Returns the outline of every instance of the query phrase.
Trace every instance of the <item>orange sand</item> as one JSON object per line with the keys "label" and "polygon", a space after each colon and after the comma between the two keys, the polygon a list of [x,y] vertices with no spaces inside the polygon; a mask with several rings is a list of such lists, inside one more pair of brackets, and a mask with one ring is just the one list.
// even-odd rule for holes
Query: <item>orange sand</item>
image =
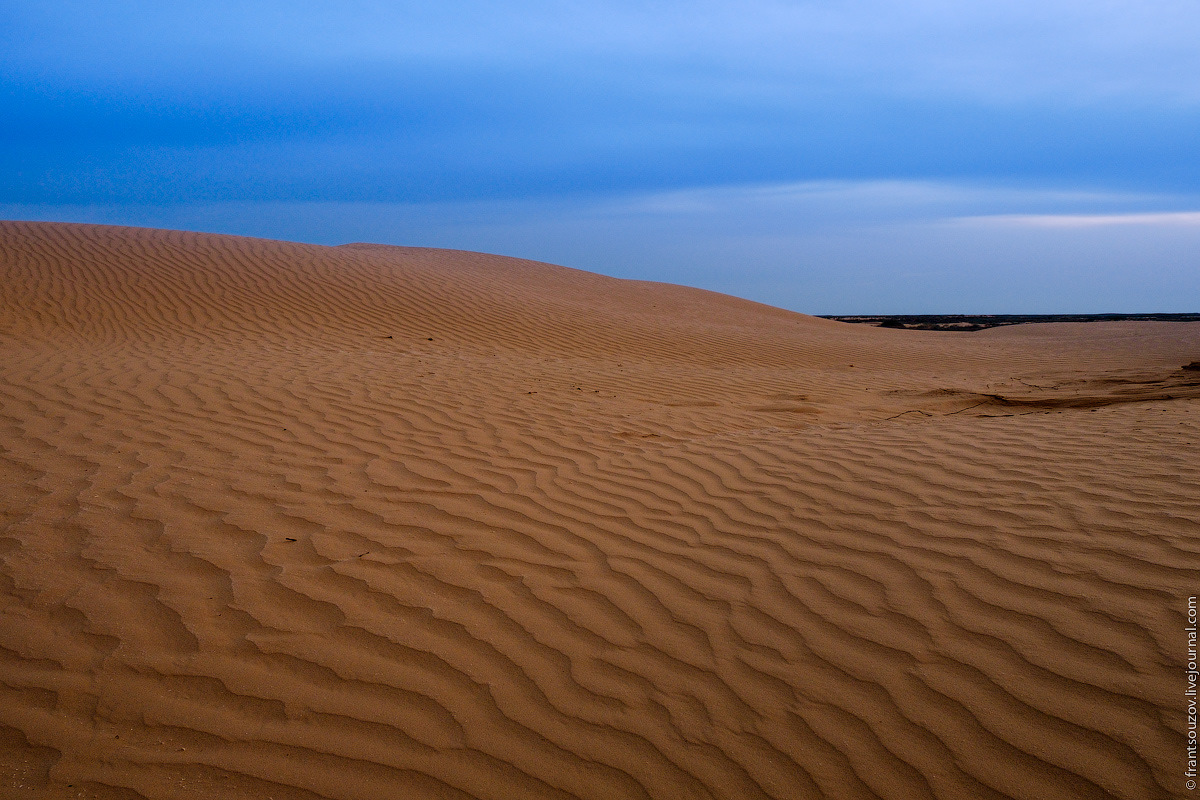
{"label": "orange sand", "polygon": [[1200,359],[1200,324],[1140,322],[1017,326],[969,334],[892,331],[821,320],[699,290],[614,279],[554,266],[466,252],[360,245],[331,248],[232,237],[66,224],[0,223],[0,790],[2,798],[876,798],[1156,798],[1183,795],[1183,602],[1200,589],[1200,376],[1179,366]]}

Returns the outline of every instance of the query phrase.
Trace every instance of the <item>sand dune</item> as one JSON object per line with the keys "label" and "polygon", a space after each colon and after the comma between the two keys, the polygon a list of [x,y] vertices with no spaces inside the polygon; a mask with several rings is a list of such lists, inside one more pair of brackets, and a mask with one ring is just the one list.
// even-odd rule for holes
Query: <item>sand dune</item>
{"label": "sand dune", "polygon": [[969,334],[892,331],[821,320],[698,290],[612,279],[555,266],[464,252],[358,245],[331,248],[210,235],[48,223],[0,223],[0,796],[16,798],[1085,798],[1183,797],[1184,598],[1200,589],[1200,375],[1178,368],[1200,358],[1200,323],[1018,325]]}

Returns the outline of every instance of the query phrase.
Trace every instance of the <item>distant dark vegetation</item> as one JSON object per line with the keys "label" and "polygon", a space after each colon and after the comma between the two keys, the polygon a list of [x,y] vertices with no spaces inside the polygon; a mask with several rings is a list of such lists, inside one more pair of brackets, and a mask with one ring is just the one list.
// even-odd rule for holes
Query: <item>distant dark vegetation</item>
{"label": "distant dark vegetation", "polygon": [[878,327],[902,329],[971,332],[999,326],[1033,323],[1068,322],[1129,321],[1155,321],[1200,322],[1200,313],[1147,313],[1143,314],[1084,314],[980,315],[862,315],[854,316],[820,315],[824,318],[846,322],[874,325]]}

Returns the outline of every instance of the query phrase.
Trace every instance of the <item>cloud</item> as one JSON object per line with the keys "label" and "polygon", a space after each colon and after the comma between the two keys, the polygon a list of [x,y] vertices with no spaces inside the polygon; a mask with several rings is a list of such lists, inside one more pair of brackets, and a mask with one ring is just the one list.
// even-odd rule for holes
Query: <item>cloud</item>
{"label": "cloud", "polygon": [[794,230],[805,227],[839,225],[854,227],[917,223],[1062,228],[1110,225],[1200,225],[1200,212],[1161,209],[1196,203],[1195,195],[1122,191],[965,181],[911,180],[826,180],[694,188],[644,194],[599,205],[609,213],[664,219],[713,217],[735,213],[750,220],[751,228],[771,227]]}
{"label": "cloud", "polygon": [[223,60],[244,73],[247,62],[281,65],[425,65],[461,66],[539,65],[584,76],[588,71],[686,81],[688,76],[718,90],[745,96],[791,95],[800,87],[855,86],[914,95],[942,94],[1007,101],[1029,97],[1082,100],[1116,96],[1200,103],[1200,89],[1192,78],[1200,68],[1200,19],[1191,0],[1108,0],[1100,3],[1077,0],[906,0],[748,0],[735,4],[714,0],[639,2],[632,0],[515,0],[502,4],[473,0],[447,0],[441,3],[350,0],[333,4],[304,0],[214,0],[163,4],[146,0],[95,4],[76,0],[8,2],[7,62],[40,64],[78,75],[94,68],[153,77],[205,59],[202,74],[211,74]]}
{"label": "cloud", "polygon": [[13,0],[0,31],[0,67],[7,91],[0,98],[0,198],[14,202],[123,203],[270,200],[288,201],[389,202],[644,193],[725,184],[778,184],[824,180],[1019,180],[1184,190],[1200,187],[1195,131],[1200,123],[1200,19],[1191,0],[1076,2],[1072,0],[909,0],[749,0],[745,3],[612,0],[515,0],[510,5],[464,0],[430,3],[349,0],[345,3],[269,0],[158,3]]}
{"label": "cloud", "polygon": [[1181,211],[1176,212],[1109,214],[1008,214],[959,218],[953,221],[963,224],[1037,228],[1066,229],[1120,226],[1200,226],[1200,211]]}

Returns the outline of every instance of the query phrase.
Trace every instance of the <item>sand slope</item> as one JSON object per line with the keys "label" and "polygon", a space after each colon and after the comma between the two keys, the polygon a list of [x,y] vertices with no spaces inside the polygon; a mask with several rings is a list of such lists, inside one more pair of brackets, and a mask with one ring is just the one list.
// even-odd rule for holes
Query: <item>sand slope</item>
{"label": "sand slope", "polygon": [[820,320],[697,290],[612,279],[564,268],[472,253],[359,245],[331,248],[209,235],[47,223],[0,223],[0,797],[25,798],[1083,798],[1182,797],[1184,598],[1200,589],[1200,377],[1178,367],[1200,358],[1200,324],[1112,323],[1023,326],[967,334],[891,331]]}

